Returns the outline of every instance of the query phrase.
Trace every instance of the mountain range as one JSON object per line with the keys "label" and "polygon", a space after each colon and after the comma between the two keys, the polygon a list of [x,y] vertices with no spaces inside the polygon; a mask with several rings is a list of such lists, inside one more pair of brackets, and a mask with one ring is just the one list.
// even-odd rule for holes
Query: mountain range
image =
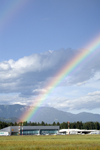
{"label": "mountain range", "polygon": [[[98,114],[96,114],[84,112],[78,114],[74,114],[67,112],[63,112],[65,111],[58,110],[52,107],[40,107],[38,110],[33,116],[30,121],[35,122],[39,122],[41,123],[43,121],[46,123],[61,122],[60,123],[69,121],[71,122],[75,122],[79,121],[86,122],[91,121],[96,122],[96,121],[100,122],[100,115]],[[31,106],[29,106],[16,104],[14,105],[0,105],[0,121],[10,122],[14,122],[16,121],[17,123],[18,119],[21,121],[21,118],[22,114],[26,114],[26,113],[29,109],[31,110],[34,108]],[[27,121],[26,119],[25,121]]]}

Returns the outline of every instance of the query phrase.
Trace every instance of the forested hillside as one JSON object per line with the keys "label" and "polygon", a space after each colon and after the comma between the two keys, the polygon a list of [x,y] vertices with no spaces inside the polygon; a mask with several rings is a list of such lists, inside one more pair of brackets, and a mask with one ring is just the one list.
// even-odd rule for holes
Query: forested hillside
{"label": "forested hillside", "polygon": [[[76,122],[70,123],[70,128],[73,129],[95,129],[99,130],[100,128],[100,123],[98,122],[87,122],[83,123],[78,121],[79,122]],[[68,123],[66,122],[61,123],[57,122],[58,123],[53,122],[52,124],[48,124],[42,121],[41,123],[37,122],[39,123],[35,122],[29,122],[29,124],[26,120],[26,122],[23,122],[23,126],[60,126],[60,129],[67,129],[68,127]],[[19,126],[20,125],[21,127],[22,123],[21,122],[17,123],[16,122],[14,123],[10,122],[12,123],[1,122],[0,120],[0,129],[10,126]]]}

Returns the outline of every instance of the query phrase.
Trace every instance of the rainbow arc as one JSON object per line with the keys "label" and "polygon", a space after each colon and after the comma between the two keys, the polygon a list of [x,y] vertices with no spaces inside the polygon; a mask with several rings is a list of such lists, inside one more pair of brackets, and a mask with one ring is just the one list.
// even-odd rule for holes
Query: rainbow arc
{"label": "rainbow arc", "polygon": [[83,62],[84,62],[89,56],[90,58],[93,53],[94,52],[99,48],[100,44],[100,37],[99,35],[96,39],[95,37],[95,41],[94,39],[88,46],[87,45],[85,49],[81,51],[68,63],[60,70],[59,71],[55,76],[53,80],[48,83],[44,89],[46,89],[46,92],[42,93],[40,93],[38,97],[33,101],[32,106],[36,106],[31,109],[30,108],[22,115],[21,120],[25,121],[27,121],[25,120],[30,121],[31,118],[33,118],[31,117],[35,115],[38,110],[40,105],[47,99],[50,94],[63,80],[64,79],[69,75],[70,75],[70,73],[76,69],[77,69],[78,65],[79,65]]}

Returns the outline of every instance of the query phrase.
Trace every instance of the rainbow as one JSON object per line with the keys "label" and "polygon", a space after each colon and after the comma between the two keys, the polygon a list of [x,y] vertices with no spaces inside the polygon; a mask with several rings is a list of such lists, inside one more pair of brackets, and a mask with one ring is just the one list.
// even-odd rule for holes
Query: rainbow
{"label": "rainbow", "polygon": [[94,51],[98,49],[100,45],[100,36],[96,37],[98,38],[94,38],[96,39],[94,40],[87,46],[86,47],[86,48],[82,50],[68,63],[56,74],[53,80],[48,83],[44,89],[45,89],[47,90],[43,93],[44,92],[40,93],[40,94],[34,101],[32,105],[36,106],[31,109],[30,108],[25,112],[21,118],[22,121],[30,121],[30,119],[31,119],[34,114],[35,116],[35,114],[39,108],[40,105],[46,100],[49,95],[60,82],[61,84],[61,81],[73,71],[85,60],[91,55],[92,55]]}
{"label": "rainbow", "polygon": [[11,21],[14,17],[16,13],[18,13],[21,8],[25,5],[27,5],[25,4],[29,1],[25,0],[13,0],[12,2],[8,1],[10,2],[7,2],[5,7],[2,11],[1,9],[0,18],[0,32],[4,31],[2,30],[6,28],[4,27],[7,26]]}

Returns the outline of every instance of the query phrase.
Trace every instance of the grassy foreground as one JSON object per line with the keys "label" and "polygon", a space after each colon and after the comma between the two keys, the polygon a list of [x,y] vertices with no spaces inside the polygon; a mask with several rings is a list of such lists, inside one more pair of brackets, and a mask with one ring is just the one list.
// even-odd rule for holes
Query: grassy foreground
{"label": "grassy foreground", "polygon": [[58,136],[52,135],[48,135],[50,136],[16,136],[0,137],[0,150],[50,150],[82,150],[100,150],[100,135],[56,135]]}

